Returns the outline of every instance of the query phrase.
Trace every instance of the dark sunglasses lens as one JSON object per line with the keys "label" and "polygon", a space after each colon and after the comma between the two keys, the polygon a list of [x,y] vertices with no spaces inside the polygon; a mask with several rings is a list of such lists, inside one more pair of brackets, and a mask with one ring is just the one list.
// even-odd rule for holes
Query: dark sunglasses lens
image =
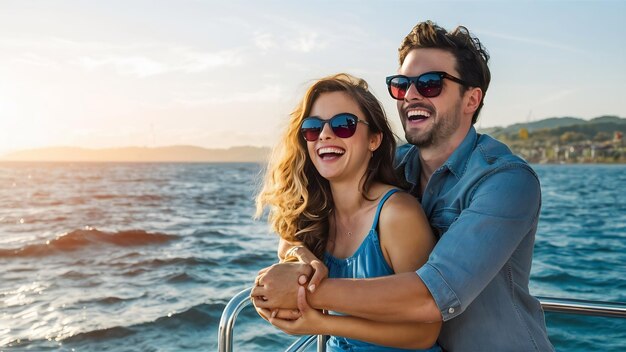
{"label": "dark sunglasses lens", "polygon": [[428,98],[437,96],[441,93],[442,85],[442,77],[438,74],[433,73],[430,73],[419,76],[417,85],[417,89],[421,96],[428,97]]}
{"label": "dark sunglasses lens", "polygon": [[390,81],[389,86],[389,90],[392,97],[396,99],[400,100],[404,99],[410,83],[408,79],[404,77],[395,77]]}
{"label": "dark sunglasses lens", "polygon": [[354,116],[346,114],[342,114],[334,117],[330,120],[330,125],[333,132],[337,137],[344,138],[349,138],[354,134],[356,130],[357,120]]}
{"label": "dark sunglasses lens", "polygon": [[316,119],[307,118],[303,120],[301,127],[301,132],[307,141],[315,141],[319,136],[321,132],[322,128],[322,122]]}

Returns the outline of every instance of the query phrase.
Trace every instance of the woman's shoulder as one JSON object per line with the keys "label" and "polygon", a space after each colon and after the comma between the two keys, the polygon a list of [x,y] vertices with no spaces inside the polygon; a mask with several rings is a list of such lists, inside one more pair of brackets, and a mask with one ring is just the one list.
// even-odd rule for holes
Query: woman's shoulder
{"label": "woman's shoulder", "polygon": [[392,190],[398,190],[391,194],[385,202],[382,211],[392,213],[406,211],[414,211],[417,209],[421,209],[421,206],[417,199],[408,193],[402,190],[392,186],[388,186],[381,192],[383,196],[388,193]]}
{"label": "woman's shoulder", "polygon": [[405,192],[395,192],[385,203],[380,212],[378,230],[380,244],[386,259],[396,273],[416,270],[425,262],[434,245],[435,240],[425,214],[416,198]]}
{"label": "woman's shoulder", "polygon": [[[380,212],[379,219],[379,225],[381,229],[390,227],[395,228],[409,226],[409,227],[421,224],[427,223],[426,217],[420,204],[417,199],[408,193],[400,190],[391,195],[385,202]],[[395,188],[391,186],[383,194]]]}

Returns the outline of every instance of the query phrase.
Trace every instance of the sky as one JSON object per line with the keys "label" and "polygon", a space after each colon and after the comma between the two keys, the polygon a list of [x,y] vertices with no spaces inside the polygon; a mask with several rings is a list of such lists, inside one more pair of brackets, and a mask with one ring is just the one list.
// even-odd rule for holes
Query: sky
{"label": "sky", "polygon": [[477,127],[483,128],[564,116],[588,119],[603,115],[626,115],[626,1],[366,1],[298,1],[124,0],[120,1],[0,0],[0,153],[49,146],[75,146],[93,148],[140,146],[196,145],[208,148],[225,148],[244,145],[272,146],[308,85],[315,79],[345,71],[368,81],[373,92],[383,104],[394,130],[402,137],[395,101],[388,96],[384,80],[398,69],[397,49],[402,39],[417,22],[429,19],[448,29],[464,25],[480,39],[489,51],[492,80]]}

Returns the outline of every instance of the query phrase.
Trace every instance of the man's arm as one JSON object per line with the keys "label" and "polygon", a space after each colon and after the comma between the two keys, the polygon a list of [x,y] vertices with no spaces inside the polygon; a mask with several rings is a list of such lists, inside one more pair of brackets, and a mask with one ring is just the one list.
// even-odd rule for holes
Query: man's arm
{"label": "man's arm", "polygon": [[433,346],[439,334],[441,322],[432,323],[398,322],[389,323],[348,316],[326,315],[310,307],[307,301],[304,287],[300,287],[298,293],[298,308],[301,313],[300,318],[293,320],[286,320],[268,317],[266,309],[259,312],[275,326],[290,334],[307,334],[340,336],[369,342],[386,346],[408,349],[427,349]]}
{"label": "man's arm", "polygon": [[416,273],[410,272],[369,279],[327,279],[323,281],[315,292],[308,295],[309,302],[314,308],[331,310],[368,319],[384,322],[432,322],[441,321],[442,317],[436,304],[430,292]]}
{"label": "man's arm", "polygon": [[[429,291],[416,273],[411,272],[369,279],[325,279],[314,291],[309,293],[308,298],[310,305],[317,309],[331,310],[368,319],[386,322],[433,322],[442,320],[439,310]],[[266,300],[255,300],[255,307],[273,310],[278,309],[297,309],[298,278],[302,275],[308,275],[305,270],[310,269],[309,265],[297,263],[276,264],[263,270],[261,275],[257,279],[259,285],[253,288],[251,296],[262,297]]]}

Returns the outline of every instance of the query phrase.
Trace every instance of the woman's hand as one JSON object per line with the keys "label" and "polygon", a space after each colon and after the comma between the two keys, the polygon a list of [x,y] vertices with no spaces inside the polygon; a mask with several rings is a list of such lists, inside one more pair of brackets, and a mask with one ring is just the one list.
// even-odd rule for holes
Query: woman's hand
{"label": "woman's hand", "polygon": [[[286,320],[293,320],[298,319],[301,315],[298,309],[287,309],[275,308],[271,309],[266,306],[268,299],[266,296],[259,295],[259,290],[266,285],[260,282],[265,275],[272,267],[268,267],[259,271],[258,275],[255,279],[255,286],[251,293],[251,300],[258,314],[265,320],[269,321],[270,317],[275,317]],[[308,275],[301,274],[298,278],[298,284],[302,285],[306,284],[306,278],[310,275],[310,271]],[[311,270],[309,264],[302,263],[299,265],[305,265]]]}
{"label": "woman's hand", "polygon": [[255,285],[251,292],[251,297],[259,298],[254,302],[256,307],[269,309],[273,310],[282,308],[293,309],[297,309],[297,295],[298,287],[307,281],[301,282],[303,276],[308,278],[312,273],[312,267],[306,263],[296,262],[290,263],[280,263],[261,270],[255,280]]}
{"label": "woman's hand", "polygon": [[[306,290],[302,286],[298,288],[297,298],[298,308],[300,317],[294,320],[282,319],[278,316],[270,316],[268,321],[281,330],[289,334],[296,335],[300,335],[307,334],[311,335],[326,334],[323,330],[324,326],[324,322],[327,317],[322,312],[310,307],[306,299]],[[263,312],[267,313],[268,311]]]}
{"label": "woman's hand", "polygon": [[[299,261],[310,265],[313,270],[313,275],[308,282],[308,288],[310,292],[314,292],[315,288],[321,283],[321,281],[328,277],[328,268],[307,248],[303,246],[294,246],[285,253],[285,260],[295,259]],[[308,277],[304,276],[301,276],[298,281],[302,284],[306,283]]]}

